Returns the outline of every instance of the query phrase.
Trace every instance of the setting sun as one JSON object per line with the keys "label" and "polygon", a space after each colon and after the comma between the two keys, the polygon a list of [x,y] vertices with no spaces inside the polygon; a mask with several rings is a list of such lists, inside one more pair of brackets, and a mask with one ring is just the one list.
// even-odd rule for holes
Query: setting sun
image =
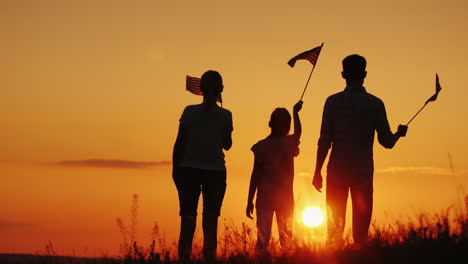
{"label": "setting sun", "polygon": [[304,224],[309,227],[314,227],[318,226],[322,223],[324,219],[324,215],[320,208],[314,207],[308,207],[303,211],[302,215],[302,219]]}

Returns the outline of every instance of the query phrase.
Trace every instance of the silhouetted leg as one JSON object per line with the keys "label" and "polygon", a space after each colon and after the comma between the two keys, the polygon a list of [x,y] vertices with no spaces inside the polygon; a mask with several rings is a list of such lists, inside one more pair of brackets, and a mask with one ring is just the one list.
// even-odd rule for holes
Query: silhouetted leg
{"label": "silhouetted leg", "polygon": [[203,223],[202,223],[204,238],[203,251],[203,255],[206,261],[211,262],[209,261],[214,261],[216,260],[217,238],[218,216],[216,215],[208,215],[204,214],[203,217]]}
{"label": "silhouetted leg", "polygon": [[372,183],[369,183],[351,187],[351,194],[353,213],[353,234],[354,242],[362,245],[366,243],[368,238],[368,230],[371,222],[373,202],[373,187]]}
{"label": "silhouetted leg", "polygon": [[348,186],[334,183],[327,183],[326,195],[327,207],[327,219],[328,239],[327,243],[331,245],[338,246],[342,245],[343,239],[343,234],[345,225],[346,213],[346,207],[348,195]]}
{"label": "silhouetted leg", "polygon": [[175,183],[178,191],[180,209],[179,213],[181,217],[180,233],[178,247],[178,252],[179,260],[183,262],[188,262],[191,256],[192,247],[192,243],[196,225],[196,221],[198,201],[201,190],[199,180],[200,179],[199,170],[187,168],[181,168],[178,174],[173,177]]}
{"label": "silhouetted leg", "polygon": [[203,254],[204,258],[209,262],[216,261],[217,237],[218,218],[219,216],[226,188],[226,171],[210,171],[206,170],[204,174],[202,185],[203,203],[203,222],[202,224],[204,237]]}
{"label": "silhouetted leg", "polygon": [[180,237],[179,236],[178,253],[179,261],[186,262],[190,260],[192,248],[192,243],[194,235],[196,224],[196,216],[183,216],[181,218]]}
{"label": "silhouetted leg", "polygon": [[294,204],[292,204],[287,206],[283,206],[277,210],[276,211],[276,216],[278,227],[280,243],[283,249],[286,249],[290,247],[292,239],[293,233],[292,228],[293,224],[293,220]]}
{"label": "silhouetted leg", "polygon": [[257,242],[256,247],[257,251],[260,255],[264,255],[268,253],[268,247],[271,236],[272,223],[274,210],[270,208],[260,208],[256,207],[257,225]]}

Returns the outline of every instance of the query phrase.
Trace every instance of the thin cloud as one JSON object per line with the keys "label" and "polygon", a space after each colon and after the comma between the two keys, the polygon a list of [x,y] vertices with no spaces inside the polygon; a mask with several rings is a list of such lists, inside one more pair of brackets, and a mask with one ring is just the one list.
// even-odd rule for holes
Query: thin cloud
{"label": "thin cloud", "polygon": [[103,168],[112,168],[133,169],[145,169],[149,168],[158,167],[168,166],[172,163],[169,161],[142,161],[118,160],[96,159],[88,159],[84,160],[69,160],[59,161],[54,164],[62,167],[80,167]]}
{"label": "thin cloud", "polygon": [[[376,170],[376,173],[404,173],[402,172],[418,174],[434,175],[438,175],[447,176],[454,175],[455,173],[450,169],[449,168],[445,168],[433,167],[425,166],[417,167],[410,166],[406,167],[390,167]],[[466,171],[457,171],[459,172],[455,174],[466,174]]]}
{"label": "thin cloud", "polygon": [[[456,171],[456,172],[449,168],[444,168],[425,166],[419,166],[421,167],[413,166],[409,166],[405,167],[401,166],[394,166],[396,167],[391,167],[376,169],[375,173],[383,174],[400,173],[406,173],[419,174],[430,175],[453,176],[451,175],[459,176],[468,175],[468,170],[460,170]],[[300,177],[312,177],[312,173],[306,171],[302,171],[295,174]],[[326,175],[326,171],[324,175]]]}
{"label": "thin cloud", "polygon": [[14,160],[0,160],[0,164],[17,164],[21,162],[22,161]]}
{"label": "thin cloud", "polygon": [[0,220],[0,230],[5,229],[19,228],[24,227],[31,226],[31,224],[20,222],[4,220]]}

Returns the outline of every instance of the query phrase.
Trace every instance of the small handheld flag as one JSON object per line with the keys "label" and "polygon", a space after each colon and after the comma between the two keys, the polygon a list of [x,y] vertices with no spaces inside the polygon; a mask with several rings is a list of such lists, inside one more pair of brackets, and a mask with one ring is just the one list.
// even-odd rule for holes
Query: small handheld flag
{"label": "small handheld flag", "polygon": [[311,64],[315,66],[316,63],[319,55],[323,46],[323,42],[322,45],[314,48],[310,50],[303,52],[297,55],[288,61],[288,64],[292,67],[294,67],[297,60],[302,60],[300,59],[308,60]]}
{"label": "small handheld flag", "polygon": [[313,66],[305,86],[302,94],[300,100],[301,102],[304,95],[316,64],[322,48],[324,43],[322,43],[321,46],[316,47],[312,49],[301,53],[297,55],[288,61],[288,65],[291,67],[294,67],[297,60],[308,60]]}
{"label": "small handheld flag", "polygon": [[436,101],[438,95],[442,88],[441,87],[439,82],[439,78],[437,72],[436,75],[436,93],[428,99],[425,103],[426,104],[433,101]]}
{"label": "small handheld flag", "polygon": [[[186,78],[186,90],[196,95],[203,95],[203,92],[202,92],[200,87],[201,79],[196,77],[192,77],[187,75]],[[217,103],[218,102],[222,103],[222,100],[221,93],[217,99]]]}
{"label": "small handheld flag", "polygon": [[408,122],[406,125],[407,126],[411,123],[414,118],[424,109],[426,105],[430,102],[436,101],[437,98],[439,93],[441,90],[442,89],[440,84],[439,82],[439,78],[437,72],[436,74],[436,90],[435,94],[430,97],[420,109]]}
{"label": "small handheld flag", "polygon": [[201,79],[196,77],[192,77],[187,75],[186,78],[186,90],[196,95],[203,95],[202,91],[201,93],[200,85]]}

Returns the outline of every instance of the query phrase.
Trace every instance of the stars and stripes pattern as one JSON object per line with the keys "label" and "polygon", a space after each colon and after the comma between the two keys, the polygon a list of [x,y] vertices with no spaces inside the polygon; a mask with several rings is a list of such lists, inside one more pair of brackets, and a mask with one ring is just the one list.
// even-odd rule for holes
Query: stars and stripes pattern
{"label": "stars and stripes pattern", "polygon": [[196,77],[192,77],[187,75],[186,78],[186,90],[194,94],[199,95],[203,95],[202,90],[201,92],[200,85],[201,79]]}
{"label": "stars and stripes pattern", "polygon": [[308,60],[314,67],[320,54],[321,50],[323,46],[323,42],[322,45],[314,48],[310,50],[303,52],[289,60],[288,63],[291,67],[294,67],[297,60],[302,60],[300,59]]}
{"label": "stars and stripes pattern", "polygon": [[[186,90],[196,95],[203,95],[203,92],[202,92],[200,87],[201,79],[196,77],[188,76],[187,74],[186,79]],[[217,99],[217,103],[218,102],[222,103],[222,100],[221,93]]]}

